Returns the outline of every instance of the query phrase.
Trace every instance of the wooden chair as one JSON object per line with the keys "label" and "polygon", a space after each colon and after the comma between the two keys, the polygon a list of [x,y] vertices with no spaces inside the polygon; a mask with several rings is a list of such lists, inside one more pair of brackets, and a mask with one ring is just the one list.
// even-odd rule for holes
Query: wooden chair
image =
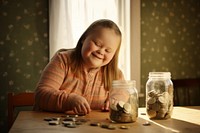
{"label": "wooden chair", "polygon": [[172,79],[173,84],[174,88],[174,105],[181,106],[191,106],[200,105],[200,78],[195,78],[197,79]]}
{"label": "wooden chair", "polygon": [[34,93],[32,92],[23,92],[16,94],[10,92],[10,93],[7,94],[8,100],[8,130],[10,129],[14,121],[16,116],[15,113],[15,109],[18,107],[22,107],[33,106],[34,104]]}

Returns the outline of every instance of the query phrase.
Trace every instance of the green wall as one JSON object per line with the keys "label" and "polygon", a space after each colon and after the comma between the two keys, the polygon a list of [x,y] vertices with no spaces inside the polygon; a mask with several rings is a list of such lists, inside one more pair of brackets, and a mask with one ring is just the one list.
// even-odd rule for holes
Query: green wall
{"label": "green wall", "polygon": [[[142,0],[141,5],[141,77],[142,87],[141,85],[142,92],[145,92],[145,85],[148,78],[148,73],[152,71],[169,71],[172,75],[172,79],[187,78],[193,78],[200,77],[200,15],[200,0]],[[144,99],[140,102],[144,105]]]}
{"label": "green wall", "polygon": [[48,25],[48,0],[43,1],[39,0],[2,0],[0,3],[0,65],[0,132],[6,132],[7,124],[6,126],[7,118],[7,92],[33,91],[37,82],[41,72],[44,67],[48,61]]}

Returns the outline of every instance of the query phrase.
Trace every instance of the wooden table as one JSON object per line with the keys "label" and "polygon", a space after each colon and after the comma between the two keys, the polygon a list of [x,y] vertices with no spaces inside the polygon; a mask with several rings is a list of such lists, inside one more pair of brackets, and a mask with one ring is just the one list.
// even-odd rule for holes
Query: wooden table
{"label": "wooden table", "polygon": [[[84,116],[80,116],[83,118],[88,120],[90,120],[82,125],[80,125],[76,128],[68,128],[62,125],[63,124],[53,126],[48,124],[48,122],[43,120],[46,117],[61,117],[65,114],[63,114],[44,112],[24,111],[20,112],[10,131],[10,133],[55,133],[53,132],[60,133],[120,133],[166,133],[170,132],[181,133],[200,133],[200,106],[193,106],[191,107],[174,107],[172,118],[165,120],[149,120],[147,116],[145,114],[144,116],[145,110],[145,108],[139,108],[139,116],[136,122],[132,123],[124,124],[113,124],[118,127],[114,130],[111,130],[99,127],[90,126],[91,121],[92,122],[96,122],[107,123],[111,124],[109,118],[109,113],[107,112],[93,111],[88,115]],[[122,125],[125,125],[131,127],[128,129],[122,129],[118,128]],[[143,125],[146,121],[150,122],[150,126],[145,126]]]}

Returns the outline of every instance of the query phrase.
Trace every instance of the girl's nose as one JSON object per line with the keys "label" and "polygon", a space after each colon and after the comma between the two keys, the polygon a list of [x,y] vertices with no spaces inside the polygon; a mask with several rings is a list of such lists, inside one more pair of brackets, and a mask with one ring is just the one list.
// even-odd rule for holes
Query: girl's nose
{"label": "girl's nose", "polygon": [[97,52],[99,53],[97,54],[103,55],[105,53],[105,49],[103,48],[99,49]]}

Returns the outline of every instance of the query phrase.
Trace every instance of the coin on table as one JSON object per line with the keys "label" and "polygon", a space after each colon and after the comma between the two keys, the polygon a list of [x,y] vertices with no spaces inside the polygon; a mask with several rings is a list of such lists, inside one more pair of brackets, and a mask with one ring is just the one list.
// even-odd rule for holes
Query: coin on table
{"label": "coin on table", "polygon": [[117,129],[115,128],[117,127],[111,124],[109,124],[107,128],[111,130]]}
{"label": "coin on table", "polygon": [[71,125],[73,123],[70,121],[62,121],[62,123],[66,126],[67,125]]}
{"label": "coin on table", "polygon": [[44,120],[47,121],[52,121],[53,120],[52,117],[45,117]]}
{"label": "coin on table", "polygon": [[59,121],[60,119],[60,117],[53,117],[52,120]]}
{"label": "coin on table", "polygon": [[150,122],[146,121],[148,122],[143,123],[144,126],[150,126],[151,125]]}
{"label": "coin on table", "polygon": [[71,128],[76,128],[78,126],[74,124],[69,124],[71,125],[66,125],[66,127]]}
{"label": "coin on table", "polygon": [[100,123],[98,122],[93,122],[89,124],[92,126],[100,126]]}
{"label": "coin on table", "polygon": [[123,125],[119,127],[121,128],[119,129],[129,129],[129,126]]}
{"label": "coin on table", "polygon": [[59,121],[53,120],[51,121],[49,121],[49,125],[59,125]]}

